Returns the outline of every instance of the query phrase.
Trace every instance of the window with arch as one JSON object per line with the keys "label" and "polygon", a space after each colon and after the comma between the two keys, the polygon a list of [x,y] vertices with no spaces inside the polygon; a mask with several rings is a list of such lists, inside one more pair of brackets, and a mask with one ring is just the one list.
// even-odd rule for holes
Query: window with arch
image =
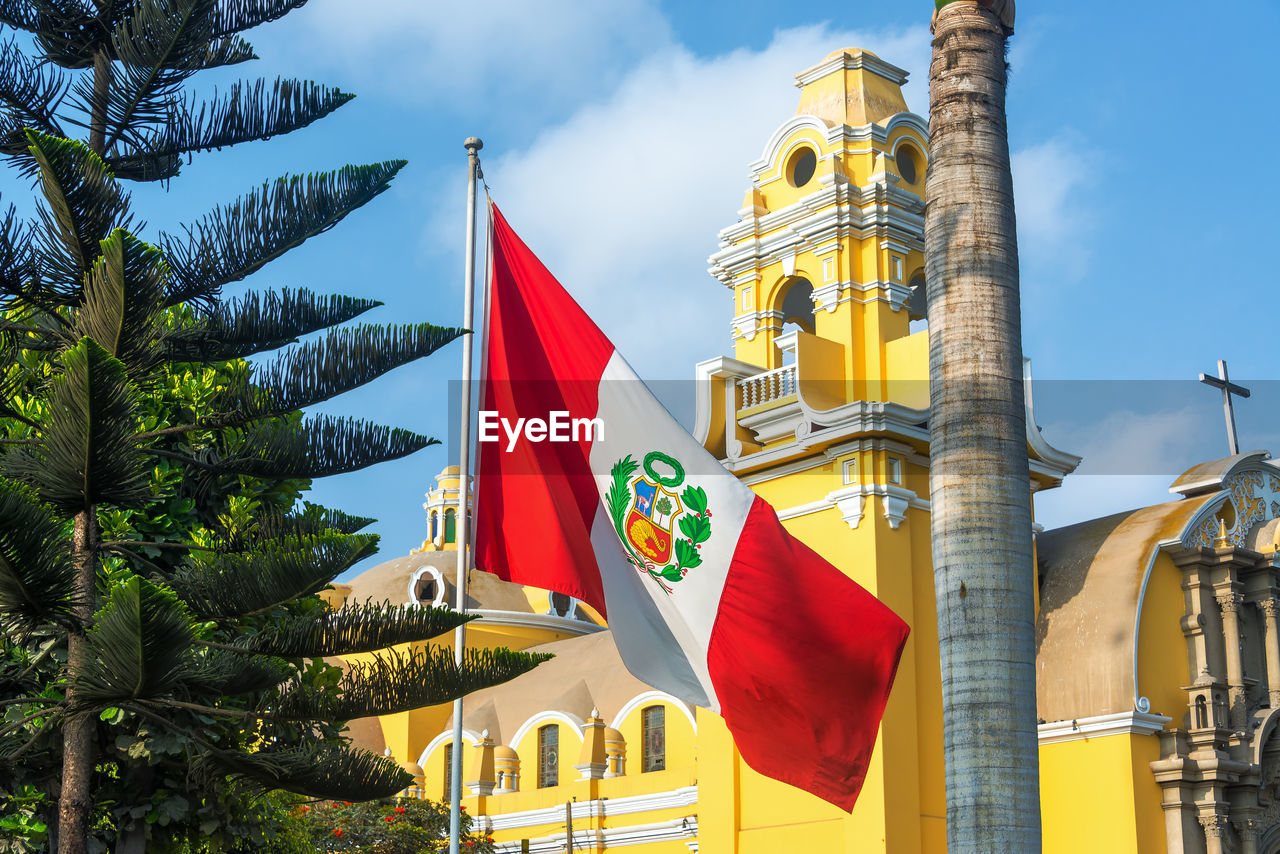
{"label": "window with arch", "polygon": [[661,706],[651,706],[642,709],[642,772],[665,770],[665,708]]}
{"label": "window with arch", "polygon": [[538,788],[553,787],[559,785],[558,750],[558,724],[549,724],[538,728]]}
{"label": "window with arch", "polygon": [[782,314],[783,325],[793,324],[810,333],[814,332],[813,286],[807,278],[797,276],[792,278],[784,285],[777,303],[777,308]]}
{"label": "window with arch", "polygon": [[429,540],[434,541],[438,538],[439,530],[439,514],[435,511],[431,511],[429,518]]}
{"label": "window with arch", "polygon": [[450,508],[445,511],[444,534],[444,540],[447,544],[456,542],[457,531],[456,530],[456,509]]}
{"label": "window with arch", "polygon": [[444,780],[442,788],[446,801],[451,797],[452,777],[452,771],[451,773],[454,744],[450,743],[445,745],[444,756],[444,769],[443,774]]}

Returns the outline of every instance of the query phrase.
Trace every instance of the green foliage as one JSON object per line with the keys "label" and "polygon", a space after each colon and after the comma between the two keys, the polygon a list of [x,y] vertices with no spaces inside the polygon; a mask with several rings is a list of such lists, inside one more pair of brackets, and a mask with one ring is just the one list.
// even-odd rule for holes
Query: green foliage
{"label": "green foliage", "polygon": [[[124,181],[170,181],[195,153],[287,133],[341,108],[352,96],[335,88],[292,80],[242,81],[207,99],[183,93],[192,75],[256,58],[241,33],[299,7],[306,0],[0,0],[0,23],[31,34],[0,44],[0,156],[33,179],[39,207],[32,221],[0,213],[0,608],[0,852],[38,847],[58,801],[67,806],[59,846],[82,853],[89,842],[158,851],[247,850],[297,843],[306,835],[280,816],[279,790],[348,800],[392,795],[409,782],[395,762],[351,746],[343,733],[346,719],[405,710],[509,679],[544,657],[492,650],[469,655],[460,669],[444,651],[387,652],[389,646],[423,642],[461,623],[457,615],[370,602],[330,612],[317,595],[334,577],[377,550],[366,519],[298,501],[311,479],[400,458],[435,441],[405,430],[334,416],[303,417],[300,412],[436,351],[464,333],[456,328],[346,324],[379,304],[372,300],[262,289],[227,300],[222,292],[384,193],[405,162],[389,161],[270,181],[186,225],[163,228],[152,243],[140,237]],[[67,720],[94,728],[91,749],[62,735]],[[324,657],[375,652],[375,657],[344,672]],[[251,365],[245,356],[277,353]]]}
{"label": "green foliage", "polygon": [[[446,807],[430,801],[403,798],[401,799],[351,803],[340,801],[299,805],[292,813],[293,820],[303,831],[314,851],[335,854],[415,854],[446,851],[450,816]],[[460,849],[468,854],[491,854],[495,850],[492,838],[472,831],[472,819],[464,812],[461,817]]]}
{"label": "green foliage", "polygon": [[135,575],[112,589],[107,604],[97,612],[87,638],[90,657],[83,670],[72,674],[77,686],[76,699],[87,708],[97,709],[137,700],[147,700],[170,694],[190,669],[186,655],[195,637],[190,614],[173,593]]}
{"label": "green foliage", "polygon": [[75,599],[72,589],[73,569],[69,555],[61,542],[64,537],[64,526],[48,506],[42,504],[29,488],[0,478],[0,518],[10,522],[0,527],[0,631],[24,637],[41,625],[52,623],[66,625],[71,621]]}

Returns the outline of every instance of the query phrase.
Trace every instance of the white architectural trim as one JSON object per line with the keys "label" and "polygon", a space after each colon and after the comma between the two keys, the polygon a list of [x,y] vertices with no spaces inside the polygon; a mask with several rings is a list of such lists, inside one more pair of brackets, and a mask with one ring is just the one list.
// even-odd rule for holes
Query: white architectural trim
{"label": "white architectural trim", "polygon": [[580,619],[527,612],[481,609],[471,609],[468,613],[479,617],[471,626],[485,625],[546,630],[577,636],[604,631],[605,627]]}
{"label": "white architectural trim", "polygon": [[[661,792],[615,798],[570,802],[571,817],[574,821],[639,813],[665,809],[693,807],[698,803],[697,785]],[[562,823],[565,815],[564,804],[558,804],[551,807],[490,815],[476,816],[475,820],[479,830],[489,832]]]}
{"label": "white architectural trim", "polygon": [[[775,164],[780,164],[779,155],[783,146],[793,134],[801,130],[814,130],[818,135],[819,139],[826,140],[828,127],[825,122],[817,116],[803,114],[794,117],[777,128],[766,143],[759,159],[748,166],[753,178],[757,178]],[[793,141],[789,149],[798,141]]]}
{"label": "white architectural trim", "polygon": [[1134,694],[1134,709],[1141,714],[1149,713],[1151,708],[1149,699],[1141,694],[1138,677],[1139,671],[1139,649],[1141,620],[1146,591],[1151,574],[1161,551],[1166,548],[1181,545],[1181,537],[1158,541],[1149,558],[1144,573],[1135,610],[1132,657],[1133,686]]}
{"label": "white architectural trim", "polygon": [[832,503],[824,498],[824,499],[793,507],[775,511],[779,521],[784,521],[822,511],[828,509],[833,506]]}
{"label": "white architectural trim", "polygon": [[[600,829],[590,828],[575,828],[573,834],[572,851],[598,851],[636,845],[646,845],[672,841],[684,841],[691,851],[698,851],[696,835],[697,831],[696,815],[661,822]],[[546,836],[529,839],[527,851],[531,854],[564,854],[569,843],[567,832],[562,831]],[[495,843],[495,850],[501,854],[525,851],[522,841],[517,840],[504,843]],[[563,825],[563,807],[558,808]]]}
{"label": "white architectural trim", "polygon": [[643,706],[659,702],[668,703],[680,710],[687,719],[695,735],[697,734],[697,724],[694,708],[680,699],[662,691],[652,690],[637,695],[625,703],[614,717],[610,727],[616,730],[627,716]]}
{"label": "white architectural trim", "polygon": [[[420,767],[424,767],[433,751],[444,742],[451,742],[453,737],[452,727],[451,726],[431,740],[423,750],[416,762]],[[473,746],[479,743],[482,734],[463,728],[463,738]]]}
{"label": "white architectural trim", "polygon": [[[430,565],[424,565],[415,571],[410,578],[407,590],[408,604],[429,607],[440,607],[444,604],[446,583],[442,573],[436,568]],[[424,574],[429,575],[436,582],[437,588],[436,595],[430,603],[421,603],[416,599],[415,590],[420,579]]]}
{"label": "white architectural trim", "polygon": [[796,87],[799,88],[837,71],[863,69],[900,86],[906,83],[908,76],[908,71],[891,64],[866,51],[860,50],[856,53],[842,51],[811,67],[795,75]]}
{"label": "white architectural trim", "polygon": [[1038,725],[1038,740],[1041,745],[1116,735],[1128,734],[1151,735],[1162,730],[1172,719],[1163,715],[1133,711],[1081,718],[1068,721],[1057,721]]}
{"label": "white architectural trim", "polygon": [[555,710],[550,710],[538,713],[528,719],[518,728],[507,745],[513,749],[517,749],[519,744],[529,731],[539,726],[552,723],[562,723],[568,725],[581,742],[585,740],[585,722],[572,713]]}

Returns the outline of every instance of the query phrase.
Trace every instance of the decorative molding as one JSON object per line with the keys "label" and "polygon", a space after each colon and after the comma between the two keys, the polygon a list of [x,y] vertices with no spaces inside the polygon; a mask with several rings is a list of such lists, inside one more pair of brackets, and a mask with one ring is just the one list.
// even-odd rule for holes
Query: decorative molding
{"label": "decorative molding", "polygon": [[[416,762],[420,767],[424,767],[433,751],[444,742],[452,742],[453,732],[451,725],[427,743]],[[480,742],[482,734],[463,728],[463,740],[474,746]]]}
{"label": "decorative molding", "polygon": [[644,706],[660,702],[670,704],[682,712],[689,723],[695,736],[698,731],[695,709],[684,701],[670,694],[656,690],[651,690],[639,694],[627,701],[613,718],[613,722],[609,724],[610,728],[618,730],[625,718],[636,710]]}
{"label": "decorative molding", "polygon": [[1141,622],[1147,587],[1156,562],[1162,550],[1180,545],[1180,540],[1175,538],[1157,542],[1152,550],[1145,568],[1135,610],[1132,655],[1132,664],[1134,699],[1134,707],[1137,713],[1146,714],[1150,712],[1150,700],[1141,694],[1138,677],[1139,669],[1139,650]]}
{"label": "decorative molding", "polygon": [[853,53],[846,51],[841,52],[795,75],[796,87],[800,88],[837,71],[862,69],[870,72],[900,86],[906,83],[908,78],[907,71],[883,60],[867,51],[860,50]]}
{"label": "decorative molding", "polygon": [[437,585],[437,593],[430,603],[426,603],[425,607],[440,607],[444,604],[446,588],[446,582],[441,572],[436,567],[425,565],[416,570],[410,578],[407,590],[408,604],[423,608],[424,604],[417,600],[415,593],[418,582],[423,575],[430,575]]}
{"label": "decorative molding", "polygon": [[784,521],[822,511],[830,508],[833,504],[824,498],[820,500],[782,510],[775,511],[779,521]]}
{"label": "decorative molding", "polygon": [[529,629],[549,630],[574,636],[591,634],[603,631],[607,628],[584,620],[568,616],[563,617],[550,614],[483,609],[472,609],[467,612],[478,616],[477,620],[469,625],[473,627],[488,626],[498,626]]}
{"label": "decorative molding", "polygon": [[[608,817],[674,808],[688,808],[698,803],[698,787],[694,785],[673,790],[634,796],[571,802],[571,816],[573,820]],[[565,812],[563,803],[551,807],[492,815],[475,816],[476,821],[482,831],[487,832],[562,823]],[[681,819],[675,819],[676,825],[680,824]],[[563,833],[560,844],[563,851]]]}
{"label": "decorative molding", "polygon": [[1161,731],[1172,718],[1162,715],[1134,711],[1082,718],[1068,721],[1057,721],[1038,725],[1037,730],[1039,744],[1043,745],[1084,739],[1126,734],[1151,735]]}
{"label": "decorative molding", "polygon": [[897,529],[906,517],[906,509],[911,508],[929,510],[930,504],[911,490],[892,484],[851,484],[834,491],[820,500],[776,511],[778,518],[783,521],[833,508],[837,509],[851,529],[856,529],[863,517],[866,499],[873,496],[881,498],[884,514],[892,529]]}
{"label": "decorative molding", "polygon": [[539,726],[552,723],[567,724],[581,742],[585,740],[585,722],[576,715],[572,713],[556,710],[547,710],[534,715],[521,724],[506,745],[516,750],[525,736],[533,729]]}

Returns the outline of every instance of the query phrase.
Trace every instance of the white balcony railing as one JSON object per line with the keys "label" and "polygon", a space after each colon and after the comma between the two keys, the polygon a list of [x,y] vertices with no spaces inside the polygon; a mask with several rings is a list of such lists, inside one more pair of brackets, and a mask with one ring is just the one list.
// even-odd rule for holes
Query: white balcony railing
{"label": "white balcony railing", "polygon": [[797,383],[796,366],[793,364],[737,381],[740,392],[740,402],[739,409],[745,409],[776,401],[789,396],[797,394]]}

